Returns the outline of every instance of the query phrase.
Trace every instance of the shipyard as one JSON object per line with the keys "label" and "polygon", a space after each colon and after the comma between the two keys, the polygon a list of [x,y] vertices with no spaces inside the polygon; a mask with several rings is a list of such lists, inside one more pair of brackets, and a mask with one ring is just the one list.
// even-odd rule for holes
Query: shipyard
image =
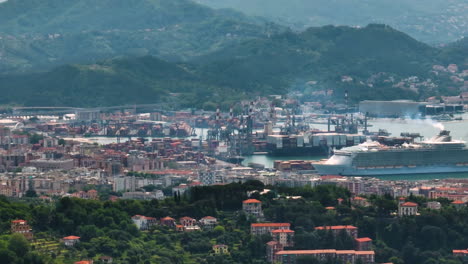
{"label": "shipyard", "polygon": [[[138,150],[147,150],[156,163],[167,165],[172,160],[176,162],[193,162],[193,168],[204,164],[226,163],[231,167],[245,167],[245,171],[266,169],[274,171],[291,170],[305,171],[319,175],[366,176],[403,175],[426,173],[465,172],[467,162],[463,158],[465,149],[463,141],[468,137],[463,133],[464,100],[446,104],[437,103],[433,100],[426,102],[416,102],[404,100],[390,101],[363,101],[355,105],[349,104],[346,93],[343,104],[323,105],[317,102],[302,102],[300,93],[287,97],[259,97],[252,101],[245,101],[213,111],[189,109],[184,110],[172,109],[160,104],[94,108],[17,107],[3,111],[1,123],[4,128],[0,141],[8,152],[19,152],[19,161],[13,166],[9,163],[2,164],[5,172],[24,166],[41,164],[27,156],[22,145],[31,142],[31,138],[38,143],[43,141],[44,147],[57,147],[57,142],[61,142],[61,147],[69,144],[75,146],[103,145],[115,151],[130,150],[126,145],[137,141],[141,146]],[[326,165],[328,157],[333,162],[335,155],[350,156],[353,150],[359,150],[361,156],[353,160],[353,171]],[[427,156],[428,142],[438,133],[447,140],[440,141],[448,148],[438,148],[432,159]],[[401,162],[392,161],[388,156],[379,159],[376,155],[391,155],[397,155]],[[442,165],[435,168],[427,168],[422,161]],[[61,153],[58,160],[74,157],[66,153]],[[150,171],[163,166],[149,166]],[[443,110],[433,112],[435,105]],[[123,163],[118,175],[123,175]],[[46,158],[51,162],[58,158]],[[447,131],[442,131],[445,124]],[[183,155],[174,156],[176,152]],[[408,156],[401,156],[400,152]]]}

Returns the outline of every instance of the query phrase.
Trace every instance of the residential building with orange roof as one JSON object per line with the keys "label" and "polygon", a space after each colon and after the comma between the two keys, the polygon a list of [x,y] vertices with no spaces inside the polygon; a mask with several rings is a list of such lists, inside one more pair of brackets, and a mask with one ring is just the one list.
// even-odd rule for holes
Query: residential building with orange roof
{"label": "residential building with orange roof", "polygon": [[74,262],[74,264],[92,264],[95,262],[92,260],[84,260],[80,261]]}
{"label": "residential building with orange roof", "polygon": [[184,216],[186,217],[182,217],[179,219],[179,223],[185,227],[191,226],[195,226],[197,221],[196,220],[196,219],[190,217]]}
{"label": "residential building with orange roof", "polygon": [[351,199],[351,204],[355,206],[358,206],[365,207],[369,206],[369,203],[366,198],[360,197],[361,196],[356,196]]}
{"label": "residential building with orange roof", "polygon": [[176,231],[179,232],[184,232],[185,230],[184,226],[180,224],[177,224],[175,227]]}
{"label": "residential building with orange roof", "polygon": [[275,263],[278,262],[278,255],[275,254],[278,252],[284,250],[284,247],[280,242],[276,241],[268,241],[270,242],[266,243],[266,253],[267,261]]}
{"label": "residential building with orange roof", "polygon": [[263,217],[262,205],[261,201],[254,199],[246,199],[248,200],[244,200],[242,206],[243,211],[247,214],[252,215],[259,219],[262,219]]}
{"label": "residential building with orange roof", "polygon": [[290,223],[252,223],[251,226],[251,234],[254,235],[259,235],[268,234],[272,232],[270,231],[281,229],[290,229]]}
{"label": "residential building with orange roof", "polygon": [[218,245],[213,245],[212,249],[213,249],[215,255],[222,255],[229,254],[228,246],[223,244],[216,244]]}
{"label": "residential building with orange roof", "polygon": [[335,261],[339,261],[343,263],[347,263],[354,264],[359,258],[362,263],[374,263],[375,251],[362,251],[346,250],[324,249],[320,249],[318,250],[283,250],[276,253],[279,263],[286,264],[295,264],[298,256],[311,256],[321,261],[330,260]]}
{"label": "residential building with orange roof", "polygon": [[271,231],[271,235],[273,240],[278,242],[284,246],[285,247],[293,247],[294,245],[294,239],[295,231],[288,229],[277,229]]}
{"label": "residential building with orange roof", "polygon": [[453,256],[462,257],[468,258],[468,249],[459,249],[461,250],[454,249],[456,250],[452,250]]}
{"label": "residential building with orange roof", "polygon": [[171,217],[168,216],[160,219],[160,224],[163,226],[174,227],[176,226],[175,219]]}
{"label": "residential building with orange roof", "polygon": [[405,202],[405,200],[402,196],[399,201],[398,208],[398,214],[400,217],[403,216],[409,216],[416,215],[418,212],[418,205],[417,203],[409,202]]}
{"label": "residential building with orange roof", "polygon": [[199,221],[203,228],[209,230],[213,229],[217,224],[217,219],[214,217],[211,216],[208,216],[201,218]]}
{"label": "residential building with orange roof", "polygon": [[356,251],[367,251],[371,250],[372,244],[372,239],[368,237],[364,237],[362,238],[357,238],[355,239]]}
{"label": "residential building with orange roof", "polygon": [[440,202],[436,201],[429,201],[431,202],[427,202],[427,208],[429,209],[436,210],[440,210],[442,206]]}
{"label": "residential building with orange roof", "polygon": [[99,259],[101,263],[109,264],[113,262],[113,258],[110,256],[103,256],[99,257]]}
{"label": "residential building with orange roof", "polygon": [[66,236],[68,237],[63,237],[63,239],[62,239],[66,247],[67,246],[73,246],[80,242],[80,237],[76,236]]}
{"label": "residential building with orange roof", "polygon": [[31,228],[26,220],[18,219],[19,220],[15,220],[11,221],[11,232],[13,233],[17,233],[21,234],[26,237],[24,238],[30,239],[34,238],[33,237],[32,229]]}
{"label": "residential building with orange roof", "polygon": [[140,230],[147,230],[151,228],[152,226],[157,225],[157,219],[153,217],[149,217],[141,215],[136,215],[131,218],[133,222],[137,227]]}
{"label": "residential building with orange roof", "polygon": [[458,200],[456,200],[450,203],[455,207],[455,208],[460,209],[466,206],[466,203],[464,201]]}

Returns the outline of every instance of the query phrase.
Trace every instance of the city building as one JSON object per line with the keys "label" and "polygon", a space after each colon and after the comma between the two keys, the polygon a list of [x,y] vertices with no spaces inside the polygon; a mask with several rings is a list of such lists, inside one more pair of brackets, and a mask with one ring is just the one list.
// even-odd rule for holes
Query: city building
{"label": "city building", "polygon": [[11,232],[14,233],[19,233],[25,236],[29,240],[33,238],[33,235],[31,227],[28,225],[27,221],[19,219],[20,220],[15,220],[11,221]]}
{"label": "city building", "polygon": [[124,192],[122,196],[122,199],[126,199],[145,200],[151,200],[155,199],[160,200],[164,199],[164,193],[160,190],[156,190],[153,192]]}
{"label": "city building", "polygon": [[205,229],[210,230],[214,228],[217,224],[217,219],[214,217],[210,216],[206,216],[199,220],[199,222],[202,226]]}
{"label": "city building", "polygon": [[398,208],[398,215],[401,216],[409,216],[416,215],[418,212],[418,204],[411,202],[405,202],[405,200],[402,196],[399,201]]}
{"label": "city building", "polygon": [[77,110],[75,113],[76,120],[81,121],[99,121],[100,119],[100,111],[98,110],[90,110],[80,109],[82,110]]}
{"label": "city building", "polygon": [[281,229],[290,229],[290,223],[252,223],[251,226],[251,234],[254,235],[258,235],[269,234],[272,232],[270,231]]}
{"label": "city building", "polygon": [[359,258],[362,263],[374,263],[375,251],[362,251],[346,250],[324,249],[318,250],[284,250],[276,252],[277,258],[279,263],[286,264],[295,264],[298,256],[311,256],[321,261],[327,261],[325,260],[335,261],[339,261],[342,263],[347,263],[354,264]]}
{"label": "city building", "polygon": [[441,203],[436,201],[431,201],[427,203],[427,208],[429,209],[436,210],[440,210],[441,208]]}
{"label": "city building", "polygon": [[252,215],[259,219],[263,218],[263,213],[261,205],[262,205],[261,201],[254,199],[250,199],[243,201],[243,205],[242,207],[244,212],[250,215]]}
{"label": "city building", "polygon": [[195,226],[197,222],[196,219],[189,217],[185,216],[187,217],[183,217],[179,219],[179,223],[185,227],[190,227]]}
{"label": "city building", "polygon": [[132,217],[132,220],[135,225],[136,225],[139,230],[146,230],[150,229],[151,226],[157,225],[157,219],[153,217],[149,217],[141,215],[136,215]]}
{"label": "city building", "polygon": [[76,236],[67,236],[62,239],[65,245],[66,246],[70,246],[70,247],[75,245],[80,242],[80,237]]}
{"label": "city building", "polygon": [[103,256],[99,257],[100,262],[105,264],[109,264],[113,263],[113,258],[110,256]]}
{"label": "city building", "polygon": [[184,226],[179,224],[178,223],[175,227],[176,231],[179,232],[184,232],[185,230]]}
{"label": "city building", "polygon": [[359,112],[374,117],[416,117],[420,115],[425,104],[408,100],[382,101],[373,101],[367,100],[359,102]]}
{"label": "city building", "polygon": [[453,250],[452,253],[453,251],[453,256],[465,258],[463,259],[468,260],[468,249],[462,249],[460,250]]}
{"label": "city building", "polygon": [[456,200],[452,202],[451,203],[455,208],[460,209],[466,206],[466,203],[460,200]]}
{"label": "city building", "polygon": [[367,251],[371,250],[372,246],[372,239],[368,237],[363,237],[365,238],[357,238],[355,239],[356,251]]}
{"label": "city building", "polygon": [[275,254],[278,252],[284,250],[284,248],[282,244],[277,241],[271,241],[266,244],[266,248],[267,254],[266,252],[267,259],[269,262],[273,262],[276,263],[278,260],[278,255]]}
{"label": "city building", "polygon": [[84,260],[80,261],[74,262],[74,264],[92,264],[95,262],[92,260]]}
{"label": "city building", "polygon": [[171,217],[168,216],[160,219],[160,224],[163,226],[171,227],[175,227],[176,226],[175,219]]}
{"label": "city building", "polygon": [[278,242],[284,247],[293,247],[294,245],[294,236],[295,232],[293,230],[287,229],[277,229],[271,231],[271,235],[273,239],[273,241],[277,241]]}
{"label": "city building", "polygon": [[357,206],[366,207],[370,205],[366,198],[365,198],[358,196],[356,196],[351,199],[351,204],[355,206]]}
{"label": "city building", "polygon": [[218,245],[213,245],[213,248],[212,246],[215,255],[222,255],[229,254],[228,246],[223,244],[216,244]]}
{"label": "city building", "polygon": [[52,159],[38,159],[34,160],[31,160],[29,163],[30,166],[36,167],[39,171],[60,170],[70,170],[74,167],[74,163],[73,159],[60,159],[56,160]]}

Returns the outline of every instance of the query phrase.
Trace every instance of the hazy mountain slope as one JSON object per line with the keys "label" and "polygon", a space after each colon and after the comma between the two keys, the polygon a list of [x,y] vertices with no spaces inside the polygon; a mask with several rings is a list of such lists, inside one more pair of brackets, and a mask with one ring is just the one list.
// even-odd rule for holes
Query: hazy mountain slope
{"label": "hazy mountain slope", "polygon": [[11,0],[0,4],[0,71],[24,70],[73,62],[89,62],[121,55],[155,55],[170,60],[183,60],[196,55],[205,54],[218,49],[247,39],[259,37],[276,32],[279,28],[271,24],[267,26],[263,21],[253,19],[232,11],[215,11],[209,8],[187,0],[102,0],[98,1],[86,0],[65,1],[61,0]]}
{"label": "hazy mountain slope", "polygon": [[466,69],[468,69],[468,37],[466,37],[456,42],[450,44],[442,48],[443,52],[441,54],[440,58],[443,62],[448,63],[455,63],[460,65],[464,65],[462,67]]}
{"label": "hazy mountain slope", "polygon": [[159,102],[170,92],[176,92],[188,86],[198,83],[195,76],[179,66],[174,64],[150,57],[144,57],[135,59],[117,59],[89,65],[67,65],[58,67],[49,72],[43,73],[4,76],[0,78],[0,84],[3,94],[0,103],[8,103],[30,105],[55,105],[88,106],[111,105],[133,103],[148,103]]}
{"label": "hazy mountain slope", "polygon": [[383,25],[370,25],[364,28],[337,27],[329,26],[309,29],[301,33],[287,32],[266,38],[246,41],[197,58],[189,64],[175,64],[152,57],[124,58],[103,61],[95,64],[81,65],[65,65],[48,72],[39,74],[5,75],[0,78],[0,88],[3,95],[0,99],[0,104],[97,106],[102,105],[118,105],[132,103],[146,103],[176,101],[184,106],[209,107],[213,108],[219,103],[228,105],[234,101],[256,95],[281,94],[297,89],[306,93],[321,90],[333,90],[337,97],[346,90],[350,90],[351,100],[380,99],[423,98],[427,95],[457,93],[457,88],[451,84],[451,75],[444,73],[443,77],[435,76],[431,73],[434,64],[446,65],[457,61],[465,42],[459,42],[442,49],[435,48],[415,40],[405,34]]}
{"label": "hazy mountain slope", "polygon": [[302,29],[312,26],[331,25],[366,25],[370,23],[381,23],[390,25],[395,28],[409,34],[419,40],[429,43],[450,42],[468,34],[468,2],[464,0],[367,0],[358,1],[338,0],[291,0],[287,1],[281,0],[195,0],[199,2],[215,8],[233,8],[250,15],[262,16],[270,19],[275,22],[287,25],[298,29]]}
{"label": "hazy mountain slope", "polygon": [[290,32],[278,35],[268,39],[247,41],[235,47],[220,51],[199,59],[205,68],[204,73],[211,74],[211,78],[216,76],[220,84],[242,82],[242,85],[255,89],[261,87],[274,90],[284,86],[291,79],[337,80],[344,75],[350,75],[363,78],[382,72],[387,72],[400,76],[427,75],[433,63],[437,62],[438,50],[415,40],[404,34],[386,26],[380,25],[370,25],[362,29],[358,29],[346,27],[331,27],[311,28],[300,34]]}

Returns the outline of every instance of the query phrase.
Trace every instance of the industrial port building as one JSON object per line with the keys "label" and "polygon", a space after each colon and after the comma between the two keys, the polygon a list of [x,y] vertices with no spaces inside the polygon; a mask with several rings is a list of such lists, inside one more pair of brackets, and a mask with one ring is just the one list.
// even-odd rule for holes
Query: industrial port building
{"label": "industrial port building", "polygon": [[382,101],[374,101],[366,100],[359,103],[359,111],[365,114],[366,112],[369,116],[382,117],[405,117],[403,116],[415,117],[420,115],[426,104],[409,100]]}

